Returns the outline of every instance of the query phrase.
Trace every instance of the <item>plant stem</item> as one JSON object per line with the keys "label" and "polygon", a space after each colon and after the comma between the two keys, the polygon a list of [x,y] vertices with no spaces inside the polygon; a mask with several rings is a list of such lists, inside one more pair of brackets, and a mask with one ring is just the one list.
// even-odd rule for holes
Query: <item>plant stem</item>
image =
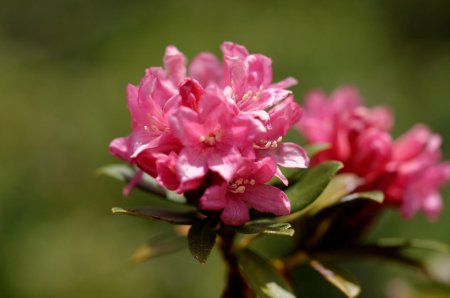
{"label": "plant stem", "polygon": [[252,293],[246,282],[241,274],[239,270],[238,261],[234,248],[234,241],[236,236],[236,232],[225,228],[222,225],[218,232],[220,239],[219,244],[219,248],[221,252],[225,262],[227,265],[227,280],[225,288],[222,295],[222,298],[249,298],[253,297]]}

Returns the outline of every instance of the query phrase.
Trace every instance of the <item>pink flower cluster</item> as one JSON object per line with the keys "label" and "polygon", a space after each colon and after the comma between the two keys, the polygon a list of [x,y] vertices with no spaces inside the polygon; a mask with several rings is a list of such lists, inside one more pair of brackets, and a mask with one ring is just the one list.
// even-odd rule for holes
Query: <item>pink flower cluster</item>
{"label": "pink flower cluster", "polygon": [[422,211],[431,220],[436,219],[442,208],[442,199],[438,190],[450,180],[450,162],[441,162],[441,154],[440,150],[441,140],[440,136],[431,132],[425,125],[417,125],[405,134],[396,140],[392,140],[390,130],[393,123],[393,117],[388,109],[384,107],[378,107],[370,109],[364,106],[357,90],[351,87],[342,87],[333,92],[328,99],[324,93],[317,91],[311,91],[305,98],[304,113],[300,122],[299,127],[309,143],[326,143],[330,145],[329,149],[319,153],[311,161],[316,164],[326,160],[338,160],[344,163],[343,172],[354,173],[363,178],[364,182],[360,190],[380,190],[384,192],[386,203],[400,206],[402,214],[407,218],[411,218],[417,211]]}
{"label": "pink flower cluster", "polygon": [[142,171],[154,177],[162,186],[180,193],[195,190],[205,190],[199,200],[200,208],[207,210],[222,210],[221,219],[225,224],[234,225],[242,224],[249,220],[249,208],[278,215],[284,215],[290,213],[290,204],[285,194],[278,188],[264,184],[275,176],[288,183],[278,167],[305,168],[309,161],[301,146],[281,141],[288,129],[300,120],[301,110],[286,88],[297,83],[291,77],[277,83],[272,83],[272,66],[269,58],[259,54],[249,54],[245,47],[226,41],[221,47],[224,56],[222,65],[212,53],[202,53],[195,57],[187,70],[185,56],[173,46],[167,47],[163,62],[164,68],[152,67],[147,70],[139,86],[129,85],[127,89],[127,101],[132,120],[132,131],[129,136],[113,140],[110,146],[110,153],[138,167]]}

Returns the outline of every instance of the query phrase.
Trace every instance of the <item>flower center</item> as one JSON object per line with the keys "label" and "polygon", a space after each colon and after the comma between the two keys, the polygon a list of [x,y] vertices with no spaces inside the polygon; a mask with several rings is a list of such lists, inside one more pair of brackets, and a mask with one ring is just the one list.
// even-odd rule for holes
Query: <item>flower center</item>
{"label": "flower center", "polygon": [[209,146],[213,146],[222,139],[222,133],[221,131],[217,131],[215,132],[210,132],[208,135],[204,136],[200,136],[199,141],[200,139],[200,142],[204,143]]}
{"label": "flower center", "polygon": [[263,139],[261,139],[253,144],[253,148],[258,149],[268,149],[272,148],[274,149],[278,147],[278,144],[282,142],[282,138],[281,135],[278,139],[270,141]]}
{"label": "flower center", "polygon": [[241,109],[251,106],[253,102],[256,102],[260,100],[262,92],[264,87],[261,85],[260,85],[256,92],[255,92],[251,90],[247,91],[237,103],[238,105]]}
{"label": "flower center", "polygon": [[233,193],[244,193],[246,189],[246,186],[251,185],[252,187],[256,183],[254,179],[249,179],[239,178],[239,179],[231,181],[228,186],[228,191],[232,192]]}
{"label": "flower center", "polygon": [[147,113],[148,125],[144,125],[144,131],[150,133],[148,132],[153,132],[162,133],[169,132],[170,130],[167,125],[163,118],[157,116],[150,113]]}

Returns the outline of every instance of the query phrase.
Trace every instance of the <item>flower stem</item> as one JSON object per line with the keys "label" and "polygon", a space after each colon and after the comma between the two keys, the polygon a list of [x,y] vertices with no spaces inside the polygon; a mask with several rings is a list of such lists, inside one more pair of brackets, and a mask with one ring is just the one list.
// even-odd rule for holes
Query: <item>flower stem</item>
{"label": "flower stem", "polygon": [[225,288],[222,294],[222,298],[249,298],[253,297],[252,293],[250,289],[245,280],[241,274],[239,270],[238,261],[237,257],[235,253],[234,242],[236,236],[236,232],[225,228],[222,225],[218,232],[219,236],[219,248],[222,254],[224,260],[227,265],[227,280]]}

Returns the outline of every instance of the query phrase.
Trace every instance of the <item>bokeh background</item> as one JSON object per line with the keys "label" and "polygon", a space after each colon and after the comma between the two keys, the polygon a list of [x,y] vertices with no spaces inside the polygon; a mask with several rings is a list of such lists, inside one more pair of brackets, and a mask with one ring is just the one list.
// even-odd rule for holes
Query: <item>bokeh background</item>
{"label": "bokeh background", "polygon": [[[298,102],[310,88],[322,88],[328,92],[343,84],[357,85],[369,105],[388,104],[396,111],[396,136],[417,122],[425,122],[444,137],[444,157],[450,159],[450,2],[445,0],[373,1],[268,1],[231,0],[218,2],[177,0],[155,1],[134,0],[124,1],[90,0],[0,0],[0,297],[218,297],[223,285],[223,268],[216,252],[204,266],[196,263],[187,250],[133,267],[129,266],[128,257],[139,244],[160,231],[170,229],[167,225],[110,214],[110,207],[150,204],[155,200],[137,192],[126,198],[121,197],[121,183],[95,176],[95,168],[118,161],[108,154],[107,147],[112,138],[129,134],[129,117],[125,104],[126,83],[138,83],[146,67],[161,64],[165,45],[174,44],[190,58],[200,51],[208,50],[218,54],[221,42],[229,40],[245,44],[251,52],[263,53],[273,58],[275,80],[289,75],[298,78],[300,84],[293,88]],[[450,192],[446,190],[447,207],[439,222],[430,225],[421,215],[406,223],[394,210],[387,212],[371,236],[398,236],[435,239],[450,243]],[[351,262],[348,266],[359,278],[363,287],[362,297],[384,297],[392,279],[415,279],[416,275],[394,266],[382,266],[378,261]],[[342,297],[338,292],[325,284],[318,275],[303,268],[298,274],[304,297]]]}

